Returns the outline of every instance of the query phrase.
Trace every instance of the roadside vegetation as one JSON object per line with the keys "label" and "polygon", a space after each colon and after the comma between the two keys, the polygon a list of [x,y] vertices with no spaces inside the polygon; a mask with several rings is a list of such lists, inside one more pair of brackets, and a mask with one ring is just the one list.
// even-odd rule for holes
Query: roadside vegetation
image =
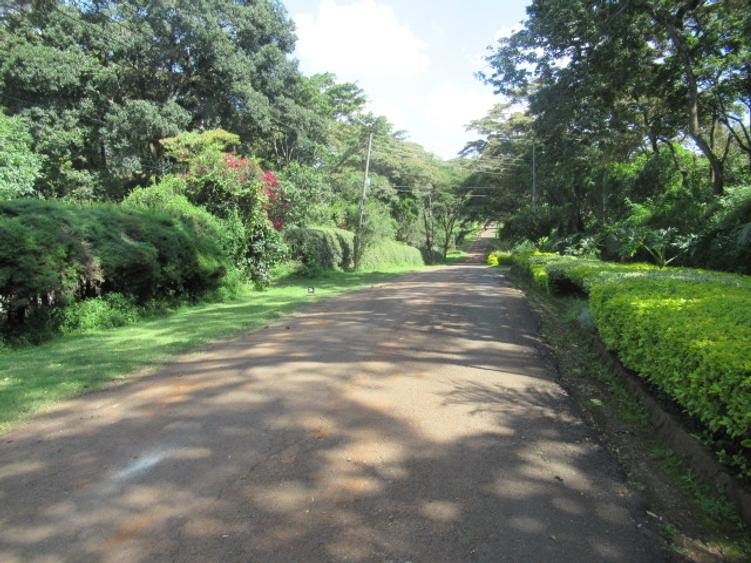
{"label": "roadside vegetation", "polygon": [[[686,428],[708,446],[745,488],[751,490],[751,277],[751,94],[749,76],[751,13],[744,1],[683,1],[617,2],[533,0],[521,27],[493,45],[481,78],[505,99],[471,125],[478,138],[465,147],[466,166],[472,171],[466,185],[486,186],[487,199],[472,204],[500,227],[495,251],[489,257],[489,265],[511,266],[543,302],[559,304],[580,328],[589,331],[645,382],[653,395],[684,420]],[[649,467],[672,466],[674,488],[684,487],[694,479],[672,454],[656,454]],[[638,410],[622,409],[622,401],[610,401],[603,408],[639,420]],[[739,561],[749,558],[747,543],[733,557]],[[717,510],[713,519],[725,520],[726,530],[734,526]],[[576,368],[596,379],[597,368]],[[548,330],[547,339],[556,343],[556,331]],[[704,484],[688,486],[695,494]],[[664,446],[652,444],[655,453]]]}
{"label": "roadside vegetation", "polygon": [[692,474],[681,457],[653,437],[646,413],[590,348],[582,334],[598,339],[671,412],[679,415],[687,430],[706,445],[747,490],[751,490],[751,320],[751,99],[749,67],[751,13],[744,2],[684,1],[617,2],[532,0],[522,26],[493,45],[480,77],[505,99],[471,125],[478,137],[463,152],[471,173],[466,185],[487,186],[488,199],[474,204],[477,214],[498,222],[498,241],[487,262],[508,269],[540,311],[543,330],[573,388],[580,388],[580,402],[605,432],[612,451],[644,483],[661,492],[655,504],[673,516],[661,522],[662,531],[678,551],[694,560],[722,559],[744,561],[751,557],[748,529],[741,526],[730,501],[720,499],[711,486]]}
{"label": "roadside vegetation", "polygon": [[648,264],[614,264],[591,258],[519,252],[503,258],[529,273],[536,284],[554,295],[578,295],[587,299],[579,314],[590,321],[606,345],[617,353],[624,365],[637,373],[702,425],[706,442],[712,445],[720,458],[744,478],[751,479],[751,367],[748,354],[748,344],[751,340],[751,277],[683,268],[658,268]]}
{"label": "roadside vegetation", "polygon": [[[478,135],[455,160],[442,161],[411,141],[383,117],[368,112],[365,91],[328,73],[305,76],[294,58],[294,25],[280,2],[44,1],[3,3],[0,18],[0,429],[59,400],[163,360],[202,342],[256,327],[311,300],[376,283],[391,274],[460,259],[480,226],[494,220],[499,226],[498,250],[489,257],[490,264],[513,265],[553,300],[565,300],[566,314],[599,338],[696,428],[696,433],[739,478],[751,483],[751,116],[751,13],[745,0],[532,0],[522,27],[492,46],[482,78],[504,100],[469,125]],[[613,390],[612,407],[637,426],[644,416],[593,363],[591,374]],[[655,459],[698,495],[673,457],[652,444]]]}
{"label": "roadside vegetation", "polygon": [[411,142],[385,118],[366,111],[367,94],[355,84],[337,80],[333,74],[304,75],[291,55],[295,44],[294,25],[279,2],[267,0],[256,2],[64,2],[54,1],[5,3],[0,10],[0,388],[0,427],[44,407],[213,338],[265,325],[269,319],[309,301],[382,280],[387,276],[446,261],[450,252],[477,227],[466,213],[469,194],[460,187],[468,174],[460,160],[443,161]]}
{"label": "roadside vegetation", "polygon": [[[746,561],[751,557],[751,544],[748,527],[744,524],[732,499],[722,494],[694,473],[686,459],[663,442],[651,426],[648,413],[640,400],[603,358],[591,341],[598,332],[586,295],[574,291],[549,289],[550,276],[534,276],[530,267],[529,252],[512,262],[510,252],[494,252],[488,258],[489,265],[497,265],[500,256],[500,267],[526,295],[539,320],[540,330],[554,358],[562,383],[580,405],[590,424],[596,428],[604,443],[623,467],[634,489],[643,492],[647,503],[645,520],[647,525],[666,539],[676,553],[693,561],[715,560]],[[711,433],[702,433],[695,421],[686,421],[689,428],[711,445]],[[672,404],[670,398],[655,387],[655,393],[670,411]],[[737,464],[731,470],[737,472],[741,471]],[[682,356],[677,352],[678,362]]]}
{"label": "roadside vegetation", "polygon": [[[277,271],[315,276],[327,273],[413,268],[443,261],[471,227],[465,212],[468,196],[459,189],[467,173],[459,161],[442,161],[410,141],[384,118],[366,111],[366,94],[354,83],[340,82],[331,73],[305,77],[290,56],[294,48],[293,23],[278,2],[237,3],[226,0],[206,6],[188,2],[177,7],[160,2],[19,2],[0,9],[0,133],[0,349],[10,350],[69,335],[136,323],[168,310],[197,303],[229,302],[237,295],[253,295],[248,288],[267,289]],[[364,179],[368,140],[372,135],[369,177]]]}
{"label": "roadside vegetation", "polygon": [[512,245],[526,241],[541,250],[572,255],[593,255],[609,261],[648,262],[658,266],[677,265],[751,274],[751,83],[749,76],[751,13],[743,0],[712,1],[652,0],[648,2],[571,0],[531,1],[524,26],[492,46],[482,78],[506,99],[472,124],[478,138],[463,150],[472,173],[467,185],[492,187],[476,205],[500,223],[503,240]]}

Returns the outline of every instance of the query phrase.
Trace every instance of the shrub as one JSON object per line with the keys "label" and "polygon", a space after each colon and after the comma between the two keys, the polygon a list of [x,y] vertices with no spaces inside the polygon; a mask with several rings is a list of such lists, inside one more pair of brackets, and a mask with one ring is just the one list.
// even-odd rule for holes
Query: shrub
{"label": "shrub", "polygon": [[488,265],[494,266],[497,265],[508,265],[512,264],[512,253],[508,251],[496,250],[489,254],[487,261]]}
{"label": "shrub", "polygon": [[604,342],[618,353],[623,363],[662,390],[690,414],[694,416],[721,440],[727,438],[748,459],[751,448],[751,356],[747,353],[751,347],[751,281],[738,277],[708,275],[698,272],[694,277],[685,272],[675,275],[662,271],[630,279],[614,278],[591,285],[590,304],[597,327]]}
{"label": "shrub", "polygon": [[286,256],[286,248],[280,234],[289,209],[283,187],[272,172],[264,170],[256,160],[235,153],[234,148],[239,142],[239,137],[220,129],[201,132],[182,133],[160,141],[169,157],[177,161],[178,167],[183,169],[184,192],[191,203],[204,207],[212,214],[234,225],[240,225],[245,236],[241,245],[245,253],[236,259],[236,266],[246,271],[258,288],[267,286],[270,281],[270,269]]}
{"label": "shrub", "polygon": [[361,271],[376,270],[393,266],[409,266],[418,267],[424,265],[423,257],[419,249],[410,246],[404,243],[393,240],[383,239],[374,243],[366,249],[360,265]]}
{"label": "shrub", "polygon": [[285,241],[289,246],[291,255],[302,263],[303,271],[306,275],[314,275],[323,270],[347,270],[352,267],[353,257],[354,236],[351,232],[341,229],[325,227],[294,227],[286,231],[284,235]]}
{"label": "shrub", "polygon": [[212,239],[195,230],[190,222],[152,212],[111,205],[75,206],[58,202],[31,200],[0,202],[0,305],[5,317],[0,328],[4,332],[26,331],[33,327],[54,328],[61,321],[54,313],[73,301],[117,291],[141,304],[153,299],[195,298],[219,286],[227,267],[222,251]]}
{"label": "shrub", "polygon": [[577,292],[589,295],[589,304],[597,330],[608,347],[617,352],[622,362],[663,392],[712,433],[712,441],[723,459],[747,476],[751,477],[751,356],[747,353],[751,346],[751,279],[744,276],[684,268],[661,269],[651,264],[615,264],[592,259],[531,254],[514,254],[513,260],[536,278],[541,286],[543,279],[551,292]]}
{"label": "shrub", "polygon": [[751,274],[751,186],[742,186],[732,189],[728,189],[728,195],[721,200],[720,208],[711,219],[710,225],[700,236],[693,249],[691,263],[717,269],[746,274]]}
{"label": "shrub", "polygon": [[[292,256],[301,262],[305,275],[314,275],[324,270],[347,270],[353,268],[354,234],[347,230],[325,227],[296,227],[285,231],[285,239],[290,248]],[[419,266],[424,265],[422,254],[418,249],[397,241],[386,239],[380,239],[367,248],[361,261],[361,270],[375,270],[392,266]]]}
{"label": "shrub", "polygon": [[584,294],[588,293],[592,284],[601,281],[614,274],[619,274],[621,278],[628,277],[636,272],[652,271],[658,269],[654,265],[642,263],[623,264],[619,263],[606,262],[591,258],[560,257],[548,261],[545,266],[545,271],[547,275],[547,285],[549,292],[555,294],[580,293]]}
{"label": "shrub", "polygon": [[192,204],[184,194],[187,186],[185,180],[176,176],[166,176],[157,184],[133,190],[123,202],[123,206],[135,209],[149,210],[174,217],[186,223],[195,231],[217,242],[227,257],[237,264],[241,264],[246,252],[247,241],[244,228],[240,220],[234,216],[227,219],[221,219],[201,207]]}
{"label": "shrub", "polygon": [[102,297],[98,297],[75,302],[68,306],[63,313],[63,320],[60,327],[61,332],[66,333],[76,332],[81,333],[90,332],[94,330],[110,328],[136,323],[141,318],[141,314],[133,299],[118,293],[111,293]]}
{"label": "shrub", "polygon": [[499,238],[514,241],[522,240],[526,238],[531,238],[534,240],[549,234],[552,230],[559,226],[563,220],[563,210],[545,205],[539,205],[537,206],[526,206],[522,207],[510,217],[505,220],[502,226],[499,230]]}
{"label": "shrub", "polygon": [[[516,247],[510,258],[512,265],[531,276],[536,285],[543,288],[547,288],[547,275],[545,268],[549,262],[567,258],[551,253],[544,253],[536,250],[532,251],[517,252]],[[517,247],[523,250],[527,250],[527,246],[522,247]]]}

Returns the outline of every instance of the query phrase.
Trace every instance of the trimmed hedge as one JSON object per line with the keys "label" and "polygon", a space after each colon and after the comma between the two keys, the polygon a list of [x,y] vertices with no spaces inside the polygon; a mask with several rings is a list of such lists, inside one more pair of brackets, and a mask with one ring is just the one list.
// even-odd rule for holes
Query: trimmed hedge
{"label": "trimmed hedge", "polygon": [[228,265],[224,254],[212,239],[196,231],[189,222],[150,211],[136,210],[114,205],[97,205],[81,207],[59,202],[32,200],[0,202],[0,308],[3,312],[0,328],[5,333],[22,332],[37,325],[46,329],[55,328],[59,321],[52,318],[51,312],[64,308],[74,300],[115,292],[141,303],[154,299],[172,299],[198,296],[219,286]]}
{"label": "trimmed hedge", "polygon": [[346,270],[351,269],[353,262],[354,234],[342,229],[326,227],[294,227],[285,231],[284,239],[289,247],[291,257],[302,262],[304,273],[313,274],[323,270]]}
{"label": "trimmed hedge", "polygon": [[571,292],[580,293],[588,293],[592,284],[610,277],[617,276],[621,278],[627,278],[634,275],[639,276],[646,271],[654,271],[658,270],[657,266],[644,263],[636,263],[624,264],[605,262],[592,258],[580,258],[569,256],[561,256],[546,262],[544,269],[547,276],[546,281],[549,292],[563,294]]}
{"label": "trimmed hedge", "polygon": [[547,288],[547,273],[545,269],[547,264],[568,258],[551,253],[545,253],[534,251],[535,252],[513,253],[510,259],[512,265],[517,267],[528,273],[536,284],[543,288]]}
{"label": "trimmed hedge", "polygon": [[419,267],[424,265],[423,256],[419,249],[400,242],[388,239],[383,239],[376,242],[366,249],[360,265],[360,269],[365,271],[374,270],[396,266],[410,266]]}
{"label": "trimmed hedge", "polygon": [[576,289],[589,295],[589,304],[598,332],[608,347],[617,352],[622,362],[669,396],[688,413],[700,421],[712,434],[721,457],[751,478],[751,277],[683,268],[660,269],[646,264],[613,264],[587,258],[525,255],[514,260],[554,292]]}
{"label": "trimmed hedge", "polygon": [[[312,275],[324,270],[348,270],[353,267],[354,233],[342,229],[326,227],[294,227],[285,231],[284,238],[290,249],[292,258],[302,262],[304,274]],[[419,250],[406,244],[388,239],[381,239],[367,248],[361,261],[360,269],[365,271],[396,266],[424,266],[423,258]]]}
{"label": "trimmed hedge", "polygon": [[487,260],[487,265],[491,266],[504,265],[508,265],[512,264],[512,254],[510,251],[494,250],[488,255]]}
{"label": "trimmed hedge", "polygon": [[751,283],[745,282],[733,287],[723,283],[701,282],[651,276],[647,278],[611,281],[592,285],[590,293],[590,306],[601,337],[610,348],[617,350],[624,363],[663,390],[688,412],[698,418],[713,432],[720,431],[732,438],[749,439],[747,447],[751,448],[751,316]]}

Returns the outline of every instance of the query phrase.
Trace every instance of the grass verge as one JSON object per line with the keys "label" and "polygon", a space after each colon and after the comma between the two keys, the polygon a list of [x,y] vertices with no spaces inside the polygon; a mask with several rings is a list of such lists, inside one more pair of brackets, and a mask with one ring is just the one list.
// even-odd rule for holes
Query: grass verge
{"label": "grass verge", "polygon": [[[413,267],[384,268],[380,271],[351,273],[331,271],[313,279],[289,276],[263,292],[247,289],[234,301],[182,307],[166,315],[123,327],[76,335],[62,336],[38,346],[0,350],[0,432],[4,432],[20,421],[62,400],[120,378],[135,370],[160,364],[180,353],[206,342],[264,326],[271,320],[292,312],[305,305],[347,291],[359,289],[385,281],[399,274],[415,271]],[[315,286],[315,294],[309,295],[306,289]]]}

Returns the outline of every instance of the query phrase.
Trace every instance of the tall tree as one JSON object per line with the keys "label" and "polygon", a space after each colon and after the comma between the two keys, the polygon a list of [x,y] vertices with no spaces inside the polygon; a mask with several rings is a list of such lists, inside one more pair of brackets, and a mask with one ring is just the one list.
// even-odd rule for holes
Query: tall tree
{"label": "tall tree", "polygon": [[158,140],[182,130],[221,127],[239,134],[244,144],[260,157],[282,165],[294,159],[312,162],[315,157],[313,146],[324,138],[325,123],[308,105],[309,92],[291,54],[295,40],[293,25],[280,2],[273,0],[94,0],[90,1],[18,3],[4,6],[0,42],[0,98],[11,114],[27,115],[35,124],[36,148],[47,156],[44,191],[50,195],[68,195],[77,191],[89,197],[101,181],[110,186],[143,183],[149,176],[160,173],[161,155]]}

